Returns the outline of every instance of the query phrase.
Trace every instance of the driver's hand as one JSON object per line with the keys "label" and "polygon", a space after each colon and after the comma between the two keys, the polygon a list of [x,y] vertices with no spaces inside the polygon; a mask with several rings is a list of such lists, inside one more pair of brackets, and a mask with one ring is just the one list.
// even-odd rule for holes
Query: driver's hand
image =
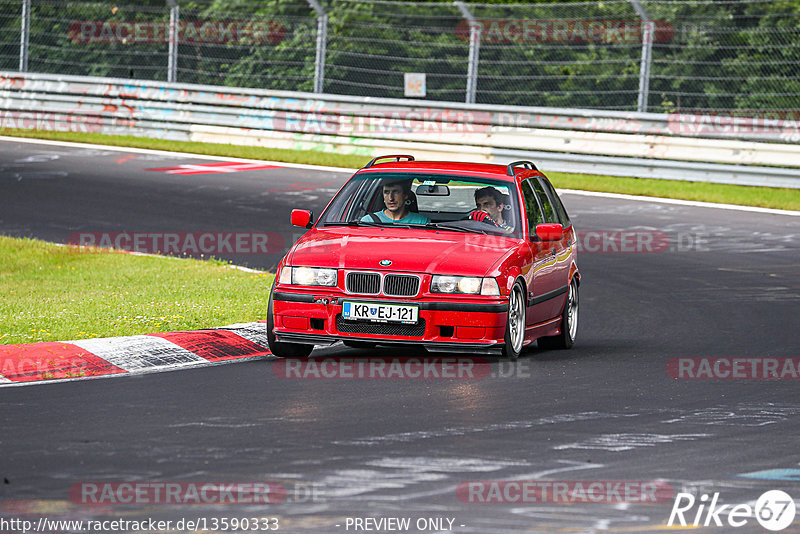
{"label": "driver's hand", "polygon": [[467,219],[482,222],[496,226],[498,226],[496,222],[492,218],[489,214],[481,210],[475,210],[469,213]]}

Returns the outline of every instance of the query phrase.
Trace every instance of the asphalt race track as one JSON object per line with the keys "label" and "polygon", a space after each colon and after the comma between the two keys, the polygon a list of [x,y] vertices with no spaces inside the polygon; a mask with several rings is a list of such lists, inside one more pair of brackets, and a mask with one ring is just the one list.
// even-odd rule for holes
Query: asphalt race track
{"label": "asphalt race track", "polygon": [[[226,518],[278,518],[281,532],[364,532],[380,518],[411,519],[409,530],[386,528],[372,532],[650,532],[664,530],[678,492],[687,492],[698,501],[684,516],[693,522],[702,496],[718,494],[718,505],[754,504],[765,491],[777,488],[800,500],[800,399],[797,376],[772,379],[673,378],[677,360],[689,358],[774,359],[798,358],[800,303],[800,217],[564,193],[562,198],[588,249],[578,255],[582,276],[580,317],[577,346],[567,352],[528,350],[516,364],[495,360],[477,363],[482,379],[286,379],[278,358],[157,374],[0,389],[0,518],[207,520]],[[283,167],[209,174],[173,174],[149,169],[213,163],[208,159],[2,141],[0,151],[0,233],[63,242],[80,232],[273,232],[283,237],[281,252],[299,235],[288,223],[291,207],[311,208],[317,215],[348,175],[340,172]],[[110,484],[144,482],[271,483],[286,489],[286,498],[275,504],[168,504],[85,506],[73,490],[85,483]],[[602,482],[598,500],[550,496],[539,503],[510,492],[491,502],[475,502],[490,493],[464,493],[464,487],[492,488],[490,481]],[[626,502],[608,489],[614,483],[659,483],[658,502]],[[660,249],[620,252],[619,230],[659,236]],[[334,347],[313,353],[318,361],[330,356],[426,356],[401,349],[370,351]],[[752,516],[741,528],[730,527],[726,511],[699,532],[768,532]],[[281,256],[277,250],[267,254],[216,254],[247,266],[271,269]],[[800,532],[799,516],[782,532]]]}

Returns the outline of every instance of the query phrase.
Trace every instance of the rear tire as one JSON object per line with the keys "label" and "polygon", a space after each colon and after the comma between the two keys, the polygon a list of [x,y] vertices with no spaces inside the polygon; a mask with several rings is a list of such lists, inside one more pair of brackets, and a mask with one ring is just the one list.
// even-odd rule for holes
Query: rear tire
{"label": "rear tire", "polygon": [[566,301],[562,314],[562,318],[560,327],[561,331],[560,335],[539,338],[537,342],[540,349],[568,349],[573,346],[576,338],[578,321],[579,301],[578,281],[574,276],[570,283]]}
{"label": "rear tire", "polygon": [[525,294],[521,283],[519,281],[515,283],[509,296],[509,305],[507,319],[507,323],[502,354],[505,359],[516,360],[522,353],[525,335],[526,317],[526,311]]}
{"label": "rear tire", "polygon": [[273,283],[268,304],[267,331],[268,342],[271,352],[276,356],[286,358],[305,358],[309,356],[315,346],[311,345],[281,342],[276,341],[276,337],[274,333],[273,296],[275,283]]}

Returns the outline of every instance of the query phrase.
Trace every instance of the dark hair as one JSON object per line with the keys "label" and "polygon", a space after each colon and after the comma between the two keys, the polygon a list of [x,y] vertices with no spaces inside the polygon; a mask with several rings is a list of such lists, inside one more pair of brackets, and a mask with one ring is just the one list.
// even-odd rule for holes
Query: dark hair
{"label": "dark hair", "polygon": [[383,183],[382,187],[388,186],[392,186],[396,185],[400,186],[405,194],[409,194],[411,191],[412,180],[404,179],[398,180],[388,180]]}
{"label": "dark hair", "polygon": [[479,198],[488,197],[493,198],[498,206],[505,203],[505,196],[499,191],[495,188],[490,186],[487,186],[476,190],[474,194],[476,204]]}

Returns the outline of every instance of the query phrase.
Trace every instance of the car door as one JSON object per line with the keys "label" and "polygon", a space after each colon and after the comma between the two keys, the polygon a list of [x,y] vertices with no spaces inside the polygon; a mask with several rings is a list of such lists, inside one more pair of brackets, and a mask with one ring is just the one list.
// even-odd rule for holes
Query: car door
{"label": "car door", "polygon": [[548,296],[552,292],[558,287],[557,279],[553,275],[556,264],[555,248],[551,242],[543,242],[536,235],[536,225],[545,222],[545,213],[542,205],[529,178],[521,183],[529,232],[529,242],[533,259],[532,268],[526,277],[528,296],[526,325],[530,326],[538,324],[554,317],[553,310],[553,304]]}
{"label": "car door", "polygon": [[[542,285],[547,288],[545,293],[536,296],[541,299],[542,314],[548,318],[560,315],[564,305],[568,288],[572,244],[569,232],[564,232],[560,240],[547,242],[545,246],[551,254],[551,266],[547,271],[547,279]],[[531,185],[542,208],[543,223],[559,223],[566,230],[570,224],[564,208],[551,185],[545,177],[535,177],[530,179]]]}

